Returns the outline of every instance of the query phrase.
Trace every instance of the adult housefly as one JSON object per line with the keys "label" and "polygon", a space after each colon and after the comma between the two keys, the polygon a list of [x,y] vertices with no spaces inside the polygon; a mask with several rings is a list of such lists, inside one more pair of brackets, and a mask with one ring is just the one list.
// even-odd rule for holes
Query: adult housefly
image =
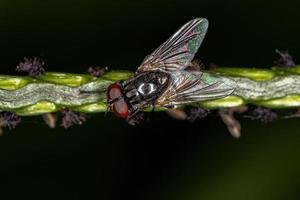
{"label": "adult housefly", "polygon": [[171,108],[177,105],[192,103],[207,100],[221,98],[230,95],[234,90],[234,88],[217,78],[192,67],[192,60],[203,40],[207,31],[208,25],[208,20],[204,18],[198,18],[190,21],[185,24],[166,41],[151,54],[147,56],[137,70],[134,76],[130,79],[114,83],[109,86],[107,90],[107,102],[110,109],[116,116],[127,119],[129,121],[143,108],[151,106],[155,106]]}

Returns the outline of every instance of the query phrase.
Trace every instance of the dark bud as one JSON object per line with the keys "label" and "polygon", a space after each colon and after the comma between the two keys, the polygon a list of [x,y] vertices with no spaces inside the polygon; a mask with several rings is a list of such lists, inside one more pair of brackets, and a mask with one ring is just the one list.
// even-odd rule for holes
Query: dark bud
{"label": "dark bud", "polygon": [[14,128],[21,122],[21,118],[14,113],[10,112],[4,112],[0,113],[1,128],[2,127],[9,127],[7,128],[12,129]]}
{"label": "dark bud", "polygon": [[296,65],[294,61],[292,56],[287,52],[289,51],[286,51],[282,52],[277,49],[275,51],[278,55],[279,53],[280,58],[276,61],[274,63],[279,66],[284,67],[294,67]]}
{"label": "dark bud", "polygon": [[62,121],[62,122],[61,126],[65,128],[66,129],[74,125],[81,125],[82,123],[86,121],[86,116],[82,113],[80,113],[74,112],[69,109],[63,109],[61,112],[63,116]]}
{"label": "dark bud", "polygon": [[37,76],[43,74],[45,71],[45,69],[43,68],[45,64],[43,60],[39,58],[35,57],[31,58],[27,58],[25,57],[23,62],[20,62],[18,66],[16,67],[16,71],[18,72],[22,72],[26,73],[31,76]]}
{"label": "dark bud", "polygon": [[91,67],[93,66],[89,67],[88,72],[91,76],[97,77],[101,77],[107,70],[108,72],[108,67],[102,67],[96,66],[98,67]]}
{"label": "dark bud", "polygon": [[188,121],[193,123],[196,119],[200,119],[205,118],[209,113],[210,115],[210,110],[204,108],[192,107],[191,108],[187,108],[186,110],[187,116],[186,118]]}
{"label": "dark bud", "polygon": [[260,107],[255,108],[252,112],[252,115],[247,117],[253,120],[258,120],[264,123],[268,123],[273,121],[277,119],[278,118],[278,114],[275,111],[271,109]]}

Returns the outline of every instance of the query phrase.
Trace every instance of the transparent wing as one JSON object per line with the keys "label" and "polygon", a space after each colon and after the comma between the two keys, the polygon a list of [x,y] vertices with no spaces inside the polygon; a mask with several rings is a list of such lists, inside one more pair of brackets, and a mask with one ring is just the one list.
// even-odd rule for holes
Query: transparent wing
{"label": "transparent wing", "polygon": [[235,87],[235,81],[228,79],[224,79],[210,75],[210,74],[199,72],[201,71],[194,71],[190,72],[186,71],[178,71],[172,74],[172,76],[170,86],[156,101],[156,105],[161,106],[172,106],[180,104],[192,103],[200,101],[222,98],[228,96],[234,91]]}
{"label": "transparent wing", "polygon": [[208,25],[208,20],[204,18],[198,18],[188,22],[183,26],[173,35],[165,42],[151,54],[145,58],[143,62],[137,70],[137,73],[147,71],[157,70],[158,69],[166,71],[182,70],[190,63],[202,42],[204,38],[207,31]]}

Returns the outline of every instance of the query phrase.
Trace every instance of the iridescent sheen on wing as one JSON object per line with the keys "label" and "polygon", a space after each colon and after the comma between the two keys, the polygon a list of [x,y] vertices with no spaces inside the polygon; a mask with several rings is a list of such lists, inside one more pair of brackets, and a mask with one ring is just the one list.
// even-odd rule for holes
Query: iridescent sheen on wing
{"label": "iridescent sheen on wing", "polygon": [[137,70],[138,74],[140,72],[158,70],[171,71],[178,70],[182,70],[189,65],[202,42],[204,38],[207,31],[208,25],[208,20],[204,18],[198,18],[190,21],[183,26],[165,42],[160,46],[151,54],[145,58],[143,62]]}

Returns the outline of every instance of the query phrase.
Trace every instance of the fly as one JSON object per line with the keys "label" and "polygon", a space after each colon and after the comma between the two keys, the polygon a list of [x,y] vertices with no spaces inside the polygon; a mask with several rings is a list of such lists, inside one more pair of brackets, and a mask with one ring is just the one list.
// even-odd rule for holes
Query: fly
{"label": "fly", "polygon": [[200,71],[193,66],[192,61],[206,34],[208,26],[208,20],[204,18],[197,18],[188,22],[177,31],[166,41],[161,45],[151,54],[147,56],[137,70],[134,76],[127,80],[117,82],[110,85],[107,90],[107,101],[108,107],[116,116],[124,118],[129,122],[141,109],[151,106],[157,106],[171,108],[177,105],[192,103],[207,100],[221,98],[228,96],[234,91],[234,88],[227,85],[216,77]]}

